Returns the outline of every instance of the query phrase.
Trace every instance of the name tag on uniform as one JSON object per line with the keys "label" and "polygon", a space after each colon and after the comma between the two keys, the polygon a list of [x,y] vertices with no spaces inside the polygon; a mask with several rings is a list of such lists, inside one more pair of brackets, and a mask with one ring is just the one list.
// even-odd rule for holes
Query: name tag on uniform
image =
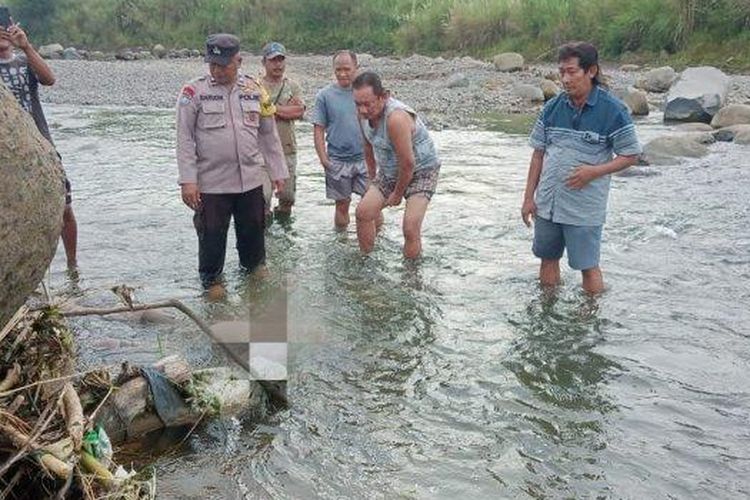
{"label": "name tag on uniform", "polygon": [[200,95],[200,100],[203,101],[219,101],[224,99],[224,97],[220,95]]}

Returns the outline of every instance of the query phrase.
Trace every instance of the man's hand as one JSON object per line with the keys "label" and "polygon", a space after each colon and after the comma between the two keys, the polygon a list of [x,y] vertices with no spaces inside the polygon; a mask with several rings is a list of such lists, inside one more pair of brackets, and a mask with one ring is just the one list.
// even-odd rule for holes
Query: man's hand
{"label": "man's hand", "polygon": [[576,190],[584,188],[587,184],[598,177],[599,177],[599,170],[596,166],[590,165],[580,165],[573,170],[568,177],[566,183],[568,187]]}
{"label": "man's hand", "polygon": [[331,168],[331,163],[329,158],[328,157],[324,157],[320,162],[325,171]]}
{"label": "man's hand", "polygon": [[183,202],[189,207],[194,210],[197,210],[201,203],[201,199],[200,194],[197,183],[185,183],[181,185],[181,193]]}
{"label": "man's hand", "polygon": [[388,198],[385,203],[385,206],[391,206],[395,207],[400,205],[403,197],[402,195],[397,195],[393,192]]}
{"label": "man's hand", "polygon": [[274,189],[277,196],[283,192],[285,184],[285,180],[281,179],[277,180],[274,180],[273,183]]}
{"label": "man's hand", "polygon": [[523,221],[527,227],[530,227],[532,219],[536,216],[537,208],[533,198],[524,199],[522,206],[522,217]]}
{"label": "man's hand", "polygon": [[30,44],[27,37],[26,33],[22,30],[18,24],[12,24],[7,30],[8,37],[7,38],[13,45],[19,49],[24,51],[28,48]]}

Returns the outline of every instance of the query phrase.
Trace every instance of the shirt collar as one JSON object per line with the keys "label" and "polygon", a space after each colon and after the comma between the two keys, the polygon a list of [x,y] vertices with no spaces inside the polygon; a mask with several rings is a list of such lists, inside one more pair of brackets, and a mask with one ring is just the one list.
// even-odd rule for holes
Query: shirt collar
{"label": "shirt collar", "polygon": [[[589,106],[589,107],[593,107],[597,104],[600,92],[599,85],[594,85],[588,95],[585,104]],[[570,107],[575,108],[575,106],[570,99],[569,95],[566,92],[565,97],[567,103]]]}

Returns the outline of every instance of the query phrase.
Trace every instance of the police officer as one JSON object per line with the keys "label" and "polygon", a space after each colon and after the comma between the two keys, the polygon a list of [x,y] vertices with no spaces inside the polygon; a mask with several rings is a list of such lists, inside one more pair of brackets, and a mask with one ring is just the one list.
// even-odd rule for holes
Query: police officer
{"label": "police officer", "polygon": [[225,258],[227,233],[231,216],[233,216],[240,264],[248,271],[253,271],[265,262],[263,179],[269,173],[277,194],[283,190],[288,171],[274,118],[274,107],[263,87],[255,79],[238,73],[241,62],[239,38],[229,34],[213,34],[207,38],[205,60],[209,65],[210,74],[192,81],[182,88],[177,105],[177,159],[182,199],[194,212],[194,222],[199,242],[199,272],[203,287],[210,289],[219,286]]}

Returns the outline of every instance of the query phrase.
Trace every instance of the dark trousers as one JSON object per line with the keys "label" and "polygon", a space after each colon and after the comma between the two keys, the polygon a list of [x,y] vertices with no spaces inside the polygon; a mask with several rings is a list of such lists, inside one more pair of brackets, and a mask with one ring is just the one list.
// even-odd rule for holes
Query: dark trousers
{"label": "dark trousers", "polygon": [[204,287],[209,287],[220,279],[225,261],[227,234],[230,220],[233,216],[240,264],[248,271],[252,271],[259,265],[265,263],[264,212],[264,199],[262,185],[252,190],[237,194],[209,194],[201,193],[201,205],[194,215],[194,222],[199,242],[199,271],[201,281]]}

